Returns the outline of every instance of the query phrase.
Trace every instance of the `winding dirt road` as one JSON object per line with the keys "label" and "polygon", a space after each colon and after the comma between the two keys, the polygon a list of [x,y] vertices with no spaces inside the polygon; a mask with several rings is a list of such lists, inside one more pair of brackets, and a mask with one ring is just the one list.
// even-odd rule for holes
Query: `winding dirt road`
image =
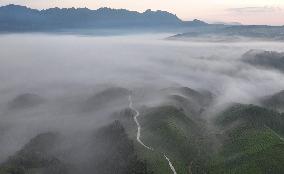
{"label": "winding dirt road", "polygon": [[[139,121],[138,123],[138,118],[140,115],[139,111],[134,108],[133,105],[132,97],[130,95],[129,98],[129,108],[133,110],[135,112],[134,119],[135,122],[137,126],[137,134],[136,136],[137,142],[147,149],[153,151],[155,150],[151,147],[146,145],[142,142],[140,138],[141,136],[141,127]],[[164,158],[168,161],[169,166],[173,173],[173,174],[177,174],[177,173],[173,165],[170,160],[166,155],[167,154],[163,154]]]}

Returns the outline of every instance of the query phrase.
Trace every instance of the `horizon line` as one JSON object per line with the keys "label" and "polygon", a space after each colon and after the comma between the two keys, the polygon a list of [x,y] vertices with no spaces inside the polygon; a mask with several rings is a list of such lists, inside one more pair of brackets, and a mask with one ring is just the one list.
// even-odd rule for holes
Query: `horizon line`
{"label": "horizon line", "polygon": [[265,26],[280,27],[284,26],[284,23],[283,25],[279,24],[281,25],[260,24],[243,24],[242,22],[236,21],[231,21],[213,20],[209,20],[197,18],[193,18],[188,20],[184,19],[183,19],[176,14],[168,11],[166,10],[162,10],[156,9],[158,10],[153,10],[150,8],[148,8],[142,11],[137,10],[133,10],[125,8],[115,8],[104,6],[100,7],[95,9],[87,7],[88,6],[82,7],[73,7],[75,6],[69,7],[60,7],[56,6],[47,8],[36,8],[25,5],[9,3],[10,4],[2,5],[1,4],[0,8],[3,7],[14,5],[15,6],[25,7],[29,9],[35,10],[42,11],[50,9],[77,9],[87,9],[91,11],[96,11],[100,9],[105,9],[103,8],[114,10],[125,10],[131,12],[136,12],[142,14],[150,10],[150,11],[155,12],[166,12],[171,14],[175,16],[179,19],[183,21],[192,21],[197,20],[208,23],[208,24],[225,25],[229,25],[235,23],[236,23],[240,24],[235,26]]}

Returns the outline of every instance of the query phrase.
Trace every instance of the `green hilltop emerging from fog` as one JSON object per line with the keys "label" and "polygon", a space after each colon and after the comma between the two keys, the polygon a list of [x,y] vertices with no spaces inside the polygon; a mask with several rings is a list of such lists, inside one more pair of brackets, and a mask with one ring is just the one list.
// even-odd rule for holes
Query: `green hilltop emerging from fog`
{"label": "green hilltop emerging from fog", "polygon": [[[145,148],[136,142],[136,126],[133,120],[134,111],[129,108],[113,114],[113,123],[94,131],[91,136],[90,142],[80,147],[72,147],[79,149],[78,153],[85,150],[89,153],[84,160],[75,164],[69,163],[67,159],[76,154],[68,154],[68,149],[57,149],[60,144],[60,134],[53,132],[38,135],[34,138],[19,151],[0,166],[0,174],[54,173],[63,174],[81,173],[130,174],[149,174],[172,173],[167,162],[161,154],[167,154],[171,161],[177,173],[184,174],[212,173],[217,174],[223,173],[262,174],[268,173],[279,174],[284,172],[284,115],[277,111],[270,109],[266,105],[261,106],[237,104],[233,104],[212,117],[208,120],[205,113],[207,109],[214,100],[214,96],[208,92],[199,92],[186,87],[165,89],[160,92],[165,94],[167,99],[164,103],[158,106],[141,108],[139,120],[142,128],[142,139],[145,144],[151,145],[154,151]],[[109,102],[108,98],[113,96],[114,100],[126,100],[129,94],[127,89],[113,87],[95,95],[104,101]]]}
{"label": "green hilltop emerging from fog", "polygon": [[[202,49],[195,45],[190,49],[188,44],[179,43],[181,47],[172,47],[173,42],[155,51],[164,53],[160,56],[172,59],[155,59],[154,45],[159,43],[149,41],[148,48],[140,47],[133,39],[128,47],[116,37],[116,47],[108,43],[108,49],[113,49],[113,55],[105,54],[108,50],[101,46],[103,41],[91,39],[90,49],[85,49],[86,45],[80,45],[77,41],[66,39],[66,42],[75,42],[65,47],[56,48],[59,44],[65,45],[57,39],[53,42],[46,40],[43,47],[34,47],[33,42],[37,44],[39,40],[27,42],[32,51],[25,49],[18,52],[26,55],[16,55],[21,59],[18,63],[15,55],[9,53],[15,51],[20,44],[8,41],[12,48],[3,54],[8,58],[3,60],[3,74],[11,74],[18,81],[14,82],[7,77],[4,87],[0,89],[10,93],[1,99],[1,119],[3,118],[0,129],[0,136],[2,136],[2,129],[7,132],[1,143],[16,134],[9,125],[15,117],[15,125],[30,122],[37,124],[40,119],[51,121],[42,127],[26,127],[15,131],[29,129],[28,133],[18,134],[21,136],[32,132],[33,134],[26,137],[27,141],[22,140],[14,152],[10,148],[6,159],[0,162],[0,174],[284,174],[284,88],[271,95],[263,96],[253,103],[226,103],[220,107],[215,105],[220,96],[210,91],[196,89],[192,86],[166,85],[158,83],[168,80],[167,84],[178,84],[179,77],[183,76],[181,84],[190,83],[189,78],[206,82],[198,84],[211,86],[209,79],[216,69],[220,69],[211,80],[215,83],[222,83],[218,78],[236,82],[227,85],[236,86],[244,78],[246,83],[253,83],[262,78],[268,83],[278,80],[284,72],[284,53],[269,51],[251,50],[244,54],[237,64],[230,64],[234,59],[225,59],[219,62],[216,55],[199,57],[198,54],[188,55],[187,49],[198,52],[207,49],[215,50],[208,42]],[[226,42],[231,41],[284,41],[284,26],[270,26],[209,24],[199,20],[183,21],[175,15],[165,11],[156,11],[148,10],[142,13],[121,9],[102,8],[95,10],[84,8],[54,8],[43,10],[38,10],[16,5],[0,6],[0,33],[45,32],[59,32],[89,30],[96,32],[100,30],[128,30],[158,31],[180,33],[167,38],[169,40]],[[133,90],[130,86],[102,85],[89,96],[88,90],[93,91],[89,86],[84,94],[71,94],[73,100],[63,95],[69,92],[65,87],[80,88],[75,85],[85,80],[84,85],[88,86],[90,80],[104,79],[114,79],[112,83],[137,78],[130,83],[137,83]],[[46,89],[55,84],[54,94],[63,93],[61,98],[52,100],[43,94],[26,93],[10,98],[17,86],[23,91],[32,88],[27,83],[44,84]],[[28,71],[30,62],[45,74],[34,81],[34,71]],[[149,52],[153,51],[153,54],[146,55],[142,58],[152,60],[146,63],[139,60],[138,51]],[[156,83],[152,87],[136,87],[143,83],[149,85],[147,77]],[[232,48],[241,48],[241,46],[231,47],[227,45],[217,45],[221,49],[228,49],[233,56]],[[100,59],[97,64],[83,59],[84,53],[92,59]],[[58,55],[70,52],[66,60],[56,60]],[[47,60],[43,58],[28,59],[40,54],[47,54]],[[257,77],[246,74],[247,69],[256,71]],[[55,42],[48,50],[38,49],[34,52],[35,48],[41,48]],[[171,47],[177,54],[163,51]],[[204,71],[201,77],[192,75],[199,71]],[[78,49],[79,55],[73,55],[72,49]],[[270,76],[260,77],[269,70]],[[185,59],[199,59],[203,61],[187,61]],[[153,66],[157,62],[168,66]],[[28,34],[22,43],[31,39]],[[160,75],[172,68],[166,76]],[[121,70],[128,76],[119,76]],[[241,72],[235,76],[231,75],[239,71],[239,67]],[[263,81],[254,86],[265,85]],[[184,59],[177,56],[186,54]],[[70,116],[71,117],[59,117],[63,114]],[[74,80],[72,76],[83,78]],[[25,120],[25,116],[30,114],[29,119]],[[183,64],[181,66],[172,67],[176,64]],[[122,64],[129,66],[125,70]],[[132,59],[121,59],[128,56]],[[94,68],[98,71],[87,71]],[[44,117],[36,117],[41,113]],[[83,128],[75,128],[77,124]],[[133,53],[127,51],[133,48]],[[218,50],[216,54],[224,53]],[[66,132],[65,127],[71,128]],[[143,79],[138,82],[137,77]],[[244,84],[240,84],[241,91]],[[94,53],[87,55],[89,51]],[[70,61],[65,65],[64,61]],[[62,87],[60,81],[64,81]],[[230,93],[225,95],[237,95]]]}

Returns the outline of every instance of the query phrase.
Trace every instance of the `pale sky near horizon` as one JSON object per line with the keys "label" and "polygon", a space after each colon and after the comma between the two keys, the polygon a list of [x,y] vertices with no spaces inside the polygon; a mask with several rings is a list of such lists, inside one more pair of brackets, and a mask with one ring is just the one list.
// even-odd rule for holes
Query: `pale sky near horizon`
{"label": "pale sky near horizon", "polygon": [[86,7],[92,9],[96,9],[102,7],[121,8],[143,12],[147,9],[158,10],[165,10],[175,14],[179,17],[184,20],[200,19],[209,22],[239,22],[245,24],[259,24],[280,25],[284,25],[284,0],[208,0],[0,0],[0,5],[14,4],[23,5],[33,8],[42,9],[53,7],[69,8],[70,7]]}

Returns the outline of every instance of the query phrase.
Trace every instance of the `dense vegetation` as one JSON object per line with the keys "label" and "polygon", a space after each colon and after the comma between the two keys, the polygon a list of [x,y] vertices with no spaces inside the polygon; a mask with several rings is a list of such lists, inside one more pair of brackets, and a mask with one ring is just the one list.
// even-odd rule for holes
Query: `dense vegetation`
{"label": "dense vegetation", "polygon": [[[10,157],[0,165],[0,174],[75,174],[80,173],[89,174],[93,173],[104,174],[162,174],[172,173],[164,154],[170,159],[178,174],[225,174],[229,173],[236,174],[279,174],[284,173],[284,114],[272,109],[269,105],[263,107],[252,105],[235,104],[225,109],[212,118],[212,123],[207,120],[203,112],[209,107],[213,100],[212,94],[205,92],[198,92],[188,88],[163,89],[162,93],[167,95],[166,100],[160,105],[153,107],[144,106],[139,108],[140,112],[139,122],[141,126],[141,138],[144,143],[154,149],[153,151],[143,147],[136,140],[137,127],[133,119],[135,114],[134,110],[128,108],[115,112],[111,117],[115,121],[92,131],[86,140],[70,148],[65,147],[63,135],[56,133],[48,133],[40,134],[32,139],[20,150]],[[98,93],[86,101],[88,107],[94,106],[94,108],[116,101],[124,102],[130,93],[126,88],[111,88]],[[28,98],[38,98],[32,95],[25,95],[16,101],[35,101]],[[281,95],[277,95],[277,101],[282,102]],[[83,154],[83,159],[76,158]],[[73,155],[75,161],[69,160]]]}
{"label": "dense vegetation", "polygon": [[[208,156],[208,151],[213,150],[208,146],[207,142],[210,138],[206,133],[201,123],[193,121],[190,117],[186,116],[182,111],[172,106],[161,106],[163,107],[152,108],[147,112],[145,114],[143,119],[141,122],[143,128],[142,132],[144,141],[146,144],[150,144],[154,149],[162,154],[167,154],[171,159],[174,164],[176,169],[178,173],[187,173],[189,170],[193,172],[193,171],[200,172],[204,170],[203,162]],[[154,167],[158,173],[168,173],[158,166],[161,165],[156,163]],[[154,158],[153,156],[148,156],[149,159]]]}
{"label": "dense vegetation", "polygon": [[[59,135],[54,133],[47,133],[38,135],[34,138],[18,152],[12,156],[5,162],[0,165],[0,174],[39,174],[37,173],[45,174],[68,174],[83,173],[114,174],[112,173],[121,174],[149,174],[153,173],[148,168],[146,162],[137,158],[137,155],[134,149],[133,141],[129,139],[122,125],[119,121],[115,121],[115,122],[96,131],[95,132],[89,144],[84,147],[81,147],[83,151],[87,148],[89,155],[84,157],[87,158],[87,163],[84,158],[84,165],[72,165],[64,162],[64,157],[61,159],[56,156],[69,156],[63,153],[59,154],[53,152],[54,148],[59,145]],[[76,163],[80,163],[78,160]]]}
{"label": "dense vegetation", "polygon": [[284,132],[284,116],[275,111],[252,105],[237,105],[228,109],[217,118],[217,123],[221,128],[223,138],[223,145],[219,153],[214,156],[211,164],[210,173],[253,173],[272,173],[279,174],[284,172],[284,142],[282,136]]}
{"label": "dense vegetation", "polygon": [[95,146],[98,150],[95,156],[95,159],[91,160],[96,162],[92,165],[92,169],[90,173],[94,172],[100,174],[114,174],[112,173],[121,174],[149,174],[151,173],[147,167],[145,161],[142,161],[137,158],[137,155],[134,149],[133,141],[130,140],[127,135],[123,126],[119,121],[115,121],[114,123],[108,126],[103,128],[96,132],[94,137],[96,141]]}
{"label": "dense vegetation", "polygon": [[266,68],[271,68],[284,72],[284,53],[271,51],[261,51],[251,50],[249,51],[243,55],[243,61],[248,63],[254,66],[258,66]]}
{"label": "dense vegetation", "polygon": [[267,107],[272,109],[277,110],[281,112],[282,111],[284,111],[284,91],[282,91],[280,92],[275,94],[271,96],[268,96],[263,99],[261,103],[264,107]]}
{"label": "dense vegetation", "polygon": [[19,151],[0,166],[0,173],[3,174],[28,174],[26,173],[33,174],[39,173],[46,174],[52,173],[55,174],[68,174],[67,169],[65,164],[52,154],[52,150],[58,141],[59,135],[54,133],[45,133],[39,135],[34,138]]}

